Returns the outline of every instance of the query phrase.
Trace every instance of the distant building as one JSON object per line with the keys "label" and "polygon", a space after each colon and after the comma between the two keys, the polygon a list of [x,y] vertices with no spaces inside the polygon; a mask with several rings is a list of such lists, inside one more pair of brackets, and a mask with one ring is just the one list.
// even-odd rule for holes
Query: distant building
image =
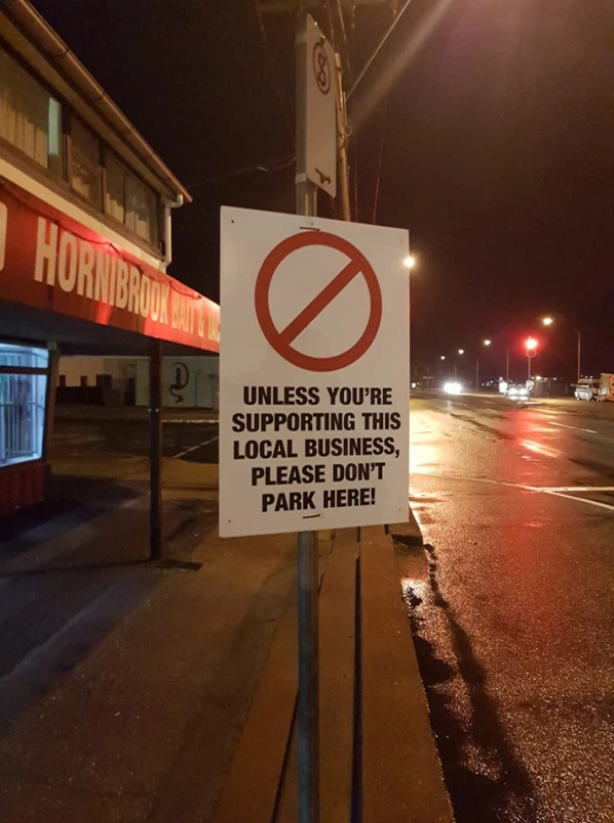
{"label": "distant building", "polygon": [[[149,362],[148,358],[75,356],[60,357],[58,380],[58,401],[68,403],[88,403],[147,406],[149,402]],[[215,356],[180,356],[164,357],[162,364],[162,406],[167,409],[196,408],[217,410],[219,393],[219,358]]]}

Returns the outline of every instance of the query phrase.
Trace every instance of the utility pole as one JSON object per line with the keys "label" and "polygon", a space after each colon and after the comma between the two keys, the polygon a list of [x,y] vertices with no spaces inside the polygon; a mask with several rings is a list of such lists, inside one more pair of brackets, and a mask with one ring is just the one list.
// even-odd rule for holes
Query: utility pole
{"label": "utility pole", "polygon": [[347,116],[343,86],[342,69],[340,55],[335,53],[336,73],[337,115],[338,145],[338,181],[340,189],[341,208],[342,220],[351,221],[350,206],[347,143]]}
{"label": "utility pole", "polygon": [[[298,738],[298,823],[319,823],[319,654],[318,583],[319,577],[317,532],[305,531],[297,534],[298,642],[298,695],[297,716]],[[307,102],[306,98],[307,80],[307,23],[305,14],[299,14],[295,43],[296,69],[296,214],[315,217],[317,210],[317,186],[307,179],[306,166]]]}

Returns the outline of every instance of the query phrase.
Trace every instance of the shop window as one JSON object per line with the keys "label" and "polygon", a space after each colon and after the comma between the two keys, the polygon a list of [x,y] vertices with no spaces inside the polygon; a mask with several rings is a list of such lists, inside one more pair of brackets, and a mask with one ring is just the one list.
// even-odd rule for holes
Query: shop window
{"label": "shop window", "polygon": [[74,115],[71,119],[70,135],[71,139],[71,186],[76,193],[97,207],[101,207],[101,179],[102,171],[100,161],[100,145],[98,137],[78,119]]}
{"label": "shop window", "polygon": [[157,206],[158,200],[154,191],[138,180],[120,163],[110,151],[105,151],[105,180],[104,207],[107,214],[122,223],[132,232],[154,246],[158,246],[158,211]]}
{"label": "shop window", "polygon": [[42,167],[61,177],[63,170],[62,110],[60,103],[55,99],[16,61],[4,49],[0,48],[0,137],[17,148]]}
{"label": "shop window", "polygon": [[126,176],[126,203],[125,224],[133,232],[153,245],[157,245],[158,238],[156,198],[155,194],[131,175]]}
{"label": "shop window", "polygon": [[48,367],[48,354],[46,350],[0,343],[0,467],[20,462],[40,459],[42,455]]}
{"label": "shop window", "polygon": [[121,165],[111,154],[107,152],[105,162],[105,212],[110,216],[122,223],[124,222],[125,214],[125,183],[126,173],[124,169]]}

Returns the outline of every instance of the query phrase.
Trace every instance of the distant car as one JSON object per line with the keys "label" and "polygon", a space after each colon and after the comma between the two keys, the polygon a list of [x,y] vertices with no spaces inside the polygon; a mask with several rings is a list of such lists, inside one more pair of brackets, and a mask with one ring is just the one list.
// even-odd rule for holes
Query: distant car
{"label": "distant car", "polygon": [[507,386],[505,393],[505,397],[510,399],[519,400],[528,399],[530,395],[530,390],[526,385],[522,384],[516,384],[512,383]]}
{"label": "distant car", "polygon": [[587,400],[585,401],[597,400],[599,396],[600,380],[591,378],[582,378],[577,382],[574,393],[575,398],[579,400]]}

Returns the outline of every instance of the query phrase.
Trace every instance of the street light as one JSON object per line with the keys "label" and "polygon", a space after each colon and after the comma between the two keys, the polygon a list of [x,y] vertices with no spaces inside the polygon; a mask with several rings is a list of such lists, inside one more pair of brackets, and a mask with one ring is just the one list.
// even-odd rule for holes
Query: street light
{"label": "street light", "polygon": [[[458,357],[456,357],[455,360],[455,379],[459,378],[458,377]],[[457,353],[462,356],[464,353],[464,349],[460,348],[459,348]]]}
{"label": "street light", "polygon": [[413,269],[416,265],[416,260],[415,256],[411,255],[408,255],[404,260],[404,266],[409,270]]}
{"label": "street light", "polygon": [[[479,358],[479,354],[476,358],[476,391],[479,392],[480,385]],[[489,339],[485,339],[481,342],[483,346],[488,347],[490,346],[492,341]]]}
{"label": "street light", "polygon": [[[509,348],[506,347],[505,351],[506,355],[505,372],[505,380],[509,383]],[[487,347],[491,346],[494,342],[490,339],[483,339],[483,345]]]}
{"label": "street light", "polygon": [[[577,329],[577,379],[580,380],[581,376],[581,333],[579,329]],[[554,323],[554,319],[550,316],[546,316],[541,319],[543,326],[550,326]]]}

